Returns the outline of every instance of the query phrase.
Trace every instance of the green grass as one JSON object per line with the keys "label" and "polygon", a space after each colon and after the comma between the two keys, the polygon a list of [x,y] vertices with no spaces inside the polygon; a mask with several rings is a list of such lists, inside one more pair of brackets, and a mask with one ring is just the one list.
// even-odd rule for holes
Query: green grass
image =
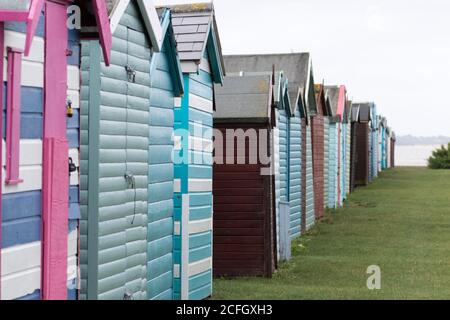
{"label": "green grass", "polygon": [[[245,299],[249,300],[268,299],[450,299],[450,170],[431,170],[423,168],[399,168],[386,171],[369,187],[361,188],[351,195],[344,208],[327,213],[326,218],[317,224],[315,228],[292,244],[293,256],[289,263],[282,264],[272,279],[259,278],[219,279],[214,280],[213,299]],[[367,279],[366,268],[371,265],[378,265],[381,269],[381,290],[368,290],[366,284]]]}

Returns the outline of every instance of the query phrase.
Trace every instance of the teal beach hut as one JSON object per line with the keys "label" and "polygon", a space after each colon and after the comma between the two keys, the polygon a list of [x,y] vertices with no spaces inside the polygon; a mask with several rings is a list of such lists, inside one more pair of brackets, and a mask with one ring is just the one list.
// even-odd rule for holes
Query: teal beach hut
{"label": "teal beach hut", "polygon": [[81,299],[106,299],[123,300],[170,299],[173,293],[172,270],[173,229],[172,218],[173,167],[171,158],[173,146],[173,98],[182,94],[183,88],[179,64],[175,49],[175,42],[170,25],[170,11],[162,11],[159,15],[150,1],[109,1],[111,31],[113,35],[110,66],[106,67],[97,41],[82,40],[81,57],[81,159],[80,165],[81,213],[80,233]]}
{"label": "teal beach hut", "polygon": [[192,300],[206,299],[212,292],[212,222],[213,208],[212,179],[212,159],[213,113],[214,105],[213,84],[223,84],[224,67],[213,5],[208,3],[184,5],[170,7],[172,14],[172,22],[177,43],[177,48],[181,63],[185,93],[181,99],[175,99],[174,126],[175,130],[174,175],[174,266],[173,299]]}

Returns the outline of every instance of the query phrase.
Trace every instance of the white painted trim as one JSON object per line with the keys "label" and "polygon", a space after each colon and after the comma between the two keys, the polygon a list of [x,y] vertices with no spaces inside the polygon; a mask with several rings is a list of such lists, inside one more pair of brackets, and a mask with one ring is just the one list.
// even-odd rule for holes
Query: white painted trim
{"label": "white painted trim", "polygon": [[[144,22],[155,52],[160,52],[163,44],[163,34],[161,25],[156,9],[152,0],[138,0],[137,2],[144,21]],[[113,35],[119,25],[122,17],[126,10],[130,0],[119,0],[116,4],[112,11],[110,15],[110,24],[111,32]]]}
{"label": "white painted trim", "polygon": [[189,277],[191,277],[205,272],[212,269],[212,258],[210,257],[203,260],[195,262],[189,265]]}
{"label": "white painted trim", "polygon": [[67,68],[68,86],[68,90],[80,90],[80,71],[78,67],[76,66],[69,65]]}
{"label": "white painted trim", "polygon": [[25,296],[31,294],[40,288],[41,278],[41,272],[40,267],[23,271],[23,272],[12,274],[1,278],[2,293],[1,300],[11,300],[20,298]]}
{"label": "white painted trim", "polygon": [[163,46],[164,37],[162,29],[160,20],[155,7],[153,0],[137,0],[138,4],[141,10],[144,22],[147,28],[153,47],[154,52],[160,52]]}
{"label": "white painted trim", "polygon": [[189,192],[211,192],[212,190],[212,179],[189,179],[188,184],[188,188]]}
{"label": "white painted trim", "polygon": [[175,97],[174,100],[174,107],[177,108],[181,108],[182,104],[182,98],[180,97]]}
{"label": "white painted trim", "polygon": [[120,22],[121,19],[126,10],[130,0],[119,0],[114,7],[110,15],[110,22],[111,34],[114,34],[115,31]]}
{"label": "white painted trim", "polygon": [[2,177],[3,189],[3,194],[6,194],[22,192],[37,190],[42,190],[42,165],[33,165],[31,166],[22,166],[19,168],[20,174],[19,172],[19,177],[24,180],[22,183],[15,185],[8,185],[4,184],[6,172],[2,167],[3,173]]}
{"label": "white painted trim", "polygon": [[181,235],[181,225],[179,221],[175,221],[174,224],[174,235],[177,236]]}
{"label": "white painted trim", "polygon": [[1,267],[2,277],[4,277],[16,273],[35,268],[40,268],[41,262],[41,241],[36,241],[38,242],[34,242],[7,248],[2,250],[2,269]]}
{"label": "white painted trim", "polygon": [[173,140],[174,142],[174,151],[180,151],[182,148],[182,142],[181,144],[182,137],[180,136],[174,136]]}
{"label": "white painted trim", "polygon": [[183,73],[198,73],[199,69],[199,64],[198,66],[195,62],[189,61],[182,61],[181,64],[181,68]]}
{"label": "white painted trim", "polygon": [[181,192],[181,179],[174,179],[174,192],[177,193]]}
{"label": "white painted trim", "polygon": [[208,60],[204,58],[202,58],[201,61],[200,66],[200,70],[201,70],[210,74],[211,74],[211,70],[210,65]]}
{"label": "white painted trim", "polygon": [[182,233],[181,240],[181,300],[188,300],[189,298],[189,251],[189,218],[190,198],[189,194],[182,194],[182,213],[181,222],[182,226],[181,233]]}
{"label": "white painted trim", "polygon": [[[8,30],[4,30],[4,57],[8,56],[7,55],[7,48],[9,47],[13,48],[24,49],[25,45],[26,34],[24,33]],[[29,56],[23,56],[23,60],[27,61],[31,61],[44,63],[44,53],[45,43],[43,38],[35,36],[33,39],[31,48]]]}
{"label": "white painted trim", "polygon": [[173,270],[174,278],[178,278],[176,279],[180,278],[180,264],[174,264]]}
{"label": "white painted trim", "polygon": [[[42,165],[42,140],[38,139],[20,139],[20,158],[19,162],[20,166],[35,165]],[[6,162],[6,144],[5,140],[2,140],[3,147],[2,150],[2,163],[5,164]]]}
{"label": "white painted trim", "polygon": [[189,106],[192,108],[209,113],[209,114],[213,114],[213,103],[212,101],[196,95],[194,94],[189,94]]}
{"label": "white painted trim", "polygon": [[[23,60],[22,63],[22,72],[21,85],[24,86],[43,88],[44,80],[44,66],[42,62],[38,62]],[[4,79],[7,79],[7,62],[4,58]]]}
{"label": "white painted trim", "polygon": [[212,218],[207,219],[194,221],[191,221],[189,224],[189,234],[194,234],[201,233],[209,231],[211,231],[213,226],[213,222]]}
{"label": "white painted trim", "polygon": [[[9,300],[20,298],[32,293],[40,288],[41,266],[41,241],[24,244],[11,247],[1,250],[2,260],[1,259],[2,266],[1,271],[2,299]],[[68,281],[72,281],[77,278],[78,270],[77,250],[78,236],[78,231],[74,230],[68,236],[68,251],[67,276]]]}
{"label": "white painted trim", "polygon": [[191,136],[189,140],[189,149],[191,150],[203,152],[213,152],[213,140],[211,139],[205,139],[197,137]]}

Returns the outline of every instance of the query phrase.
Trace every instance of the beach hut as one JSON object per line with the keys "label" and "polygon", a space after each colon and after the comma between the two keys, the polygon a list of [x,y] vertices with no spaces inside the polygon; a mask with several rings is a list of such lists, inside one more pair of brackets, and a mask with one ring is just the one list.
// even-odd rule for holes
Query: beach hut
{"label": "beach hut", "polygon": [[387,130],[386,132],[387,127],[387,123],[386,118],[382,117],[381,116],[379,123],[379,153],[380,162],[379,167],[380,167],[380,171],[385,170],[387,167],[387,148],[386,150],[387,145],[386,141],[387,137]]}
{"label": "beach hut", "polygon": [[377,114],[377,108],[375,103],[370,103],[371,120],[370,123],[370,163],[369,180],[372,181],[378,176],[378,147],[379,145],[378,140],[379,118]]}
{"label": "beach hut", "polygon": [[329,101],[325,95],[324,86],[315,84],[315,97],[317,108],[317,112],[311,117],[312,137],[313,162],[314,184],[314,190],[315,210],[316,218],[319,219],[324,216],[325,202],[325,186],[326,176],[328,172],[328,167],[325,173],[325,136],[328,136],[328,131],[326,135],[325,119],[331,114],[331,106]]}
{"label": "beach hut", "polygon": [[391,131],[391,143],[389,153],[390,151],[390,164],[391,168],[395,168],[395,152],[396,136],[394,131]]}
{"label": "beach hut", "polygon": [[[318,112],[315,101],[314,82],[311,58],[309,53],[294,53],[290,54],[243,55],[224,56],[227,72],[237,73],[244,72],[267,72],[273,69],[282,71],[289,83],[289,97],[291,105],[291,111],[288,124],[289,128],[287,138],[289,148],[285,148],[290,154],[285,158],[289,160],[289,165],[280,160],[280,172],[286,170],[286,184],[281,184],[286,190],[286,198],[289,199],[291,226],[291,237],[296,238],[304,231],[313,226],[315,222],[313,164],[310,121],[307,117]],[[304,119],[303,127],[300,120]],[[281,128],[280,135],[283,134]],[[281,152],[279,156],[284,156]],[[287,169],[282,169],[284,165]]]}
{"label": "beach hut", "polygon": [[183,92],[180,67],[175,48],[175,42],[171,27],[170,11],[161,10],[159,15],[150,1],[119,1],[108,1],[110,14],[110,29],[112,33],[112,50],[109,67],[100,52],[99,42],[88,39],[82,41],[81,84],[81,237],[80,251],[81,279],[80,299],[112,299],[117,300],[170,299],[173,293],[172,269],[173,227],[172,221],[173,173],[172,155],[173,145],[173,100]]}
{"label": "beach hut", "polygon": [[[277,257],[275,267],[277,266],[277,261],[281,259],[286,248],[279,230],[285,226],[279,226],[284,221],[280,216],[280,205],[284,203],[292,204],[292,208],[296,206],[300,209],[300,154],[301,150],[300,139],[300,114],[296,109],[293,114],[292,112],[288,88],[288,80],[284,75],[282,71],[270,72],[250,72],[228,73],[229,76],[274,75],[273,92],[273,101],[275,108],[275,117],[277,125],[273,129],[273,152],[272,152],[274,167],[274,213],[275,217],[274,222],[274,233],[276,237],[275,253]],[[287,227],[290,234],[289,238],[295,238],[296,232],[300,232],[300,215],[299,213],[297,229],[291,230],[291,225],[290,220]],[[296,125],[298,130],[294,129]]]}
{"label": "beach hut", "polygon": [[276,223],[276,178],[275,173],[278,159],[274,156],[275,148],[280,148],[276,141],[278,119],[277,118],[274,100],[275,92],[273,75],[225,76],[224,85],[215,87],[216,109],[214,116],[215,139],[214,190],[214,275],[240,276],[245,275],[270,277],[275,269],[277,257]]}
{"label": "beach hut", "polygon": [[385,140],[386,147],[385,145],[386,153],[386,169],[388,169],[392,167],[392,131],[390,127],[386,127],[386,142]]}
{"label": "beach hut", "polygon": [[[313,128],[314,164],[314,172],[315,182],[320,176],[323,177],[323,182],[316,185],[317,188],[321,187],[323,191],[321,192],[317,191],[315,199],[316,199],[322,196],[322,200],[316,200],[316,212],[318,211],[318,206],[322,207],[321,215],[316,213],[316,214],[319,218],[323,216],[324,209],[327,207],[326,201],[328,193],[328,161],[329,153],[328,149],[329,139],[329,118],[332,114],[331,107],[331,103],[323,84],[316,84],[315,86],[316,100],[318,112],[315,118],[319,118],[319,121],[313,120],[314,123]],[[314,130],[314,124],[316,127]]]}
{"label": "beach hut", "polygon": [[328,148],[329,152],[328,165],[328,195],[327,204],[328,208],[337,208],[342,206],[342,196],[343,192],[342,177],[345,173],[343,170],[344,151],[343,136],[343,125],[342,125],[346,99],[346,91],[345,86],[326,86],[327,94],[330,98],[332,113],[332,115],[329,120],[329,141]]}
{"label": "beach hut", "polygon": [[371,158],[370,147],[370,139],[372,135],[370,127],[371,115],[371,103],[353,103],[355,110],[358,110],[358,117],[354,124],[354,133],[353,137],[355,150],[356,150],[354,158],[354,182],[355,186],[364,186],[369,184],[369,175]]}
{"label": "beach hut", "polygon": [[[0,1],[0,43],[6,59],[1,60],[1,69],[7,69],[7,77],[2,79],[4,96],[0,100],[4,104],[1,113],[3,126],[2,159],[2,195],[1,200],[3,217],[0,217],[0,239],[2,239],[0,259],[2,267],[1,299],[75,299],[78,274],[77,254],[79,207],[78,185],[79,129],[79,83],[78,79],[79,49],[79,31],[69,25],[74,13],[69,7],[70,1],[50,1],[30,0],[26,1]],[[86,1],[74,11],[89,19],[89,24],[84,20],[76,28],[95,27],[96,32],[91,33],[92,38],[100,38],[105,58],[109,57],[110,35],[106,9],[104,1]]]}
{"label": "beach hut", "polygon": [[345,106],[344,118],[345,128],[346,133],[344,137],[345,141],[345,151],[346,149],[345,156],[345,181],[344,179],[345,187],[345,200],[350,194],[350,178],[351,156],[351,119],[352,101],[348,99]]}
{"label": "beach hut", "polygon": [[356,171],[357,151],[357,137],[359,122],[359,111],[360,109],[358,104],[352,104],[350,113],[351,129],[351,140],[350,153],[351,151],[350,160],[350,190],[351,194],[354,191],[356,184],[355,180],[356,176]]}
{"label": "beach hut", "polygon": [[181,99],[175,99],[175,143],[174,226],[174,299],[189,299],[194,300],[208,298],[212,292],[212,245],[213,241],[212,226],[213,204],[212,183],[213,171],[212,150],[214,94],[214,84],[222,84],[224,75],[224,67],[214,8],[211,2],[187,5],[171,6],[172,18],[178,53],[181,61],[185,92]]}

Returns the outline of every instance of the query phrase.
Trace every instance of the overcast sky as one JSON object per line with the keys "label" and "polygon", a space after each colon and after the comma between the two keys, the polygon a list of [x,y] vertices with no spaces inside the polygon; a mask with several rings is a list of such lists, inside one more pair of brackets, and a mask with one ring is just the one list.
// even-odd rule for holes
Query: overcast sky
{"label": "overcast sky", "polygon": [[[316,83],[324,81],[328,84],[343,84],[347,86],[349,96],[355,101],[375,101],[380,113],[388,117],[388,122],[399,135],[409,134],[426,136],[435,135],[450,135],[450,101],[447,97],[447,90],[450,86],[450,1],[444,0],[214,0],[223,54],[256,53],[311,52]],[[190,3],[196,1],[172,0],[155,0],[156,4]]]}

